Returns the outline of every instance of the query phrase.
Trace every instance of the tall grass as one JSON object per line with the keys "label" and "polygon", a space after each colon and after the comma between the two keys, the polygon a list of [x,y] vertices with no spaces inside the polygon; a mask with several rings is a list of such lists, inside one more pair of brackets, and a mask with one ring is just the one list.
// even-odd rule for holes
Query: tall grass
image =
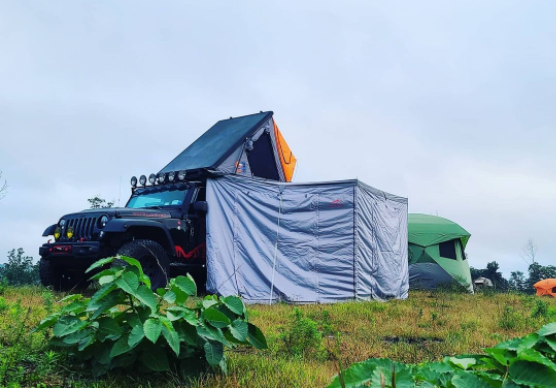
{"label": "tall grass", "polygon": [[[373,357],[386,357],[406,363],[417,363],[427,360],[441,360],[445,355],[481,352],[482,348],[510,338],[527,334],[556,319],[556,299],[540,299],[534,296],[489,293],[470,295],[446,291],[436,292],[410,292],[409,300],[385,302],[351,302],[335,304],[294,306],[282,304],[270,306],[249,306],[250,319],[267,335],[270,349],[263,351],[239,349],[229,352],[229,376],[205,376],[191,385],[197,388],[278,387],[324,387],[337,372],[338,360],[344,366]],[[52,294],[41,287],[16,288],[6,287],[0,296],[0,385],[14,387],[40,386],[107,387],[177,387],[185,385],[176,375],[125,376],[112,374],[101,380],[93,380],[88,372],[71,363],[67,356],[56,350],[47,348],[45,338],[40,334],[29,335],[29,331],[50,311],[59,307],[56,302],[64,295]]]}

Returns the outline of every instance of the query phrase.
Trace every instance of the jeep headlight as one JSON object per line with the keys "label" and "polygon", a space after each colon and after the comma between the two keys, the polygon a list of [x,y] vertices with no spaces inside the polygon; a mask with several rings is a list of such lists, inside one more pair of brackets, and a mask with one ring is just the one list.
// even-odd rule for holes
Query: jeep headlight
{"label": "jeep headlight", "polygon": [[61,219],[59,222],[59,226],[64,227],[66,223],[66,220],[65,219]]}
{"label": "jeep headlight", "polygon": [[109,220],[108,216],[104,215],[99,219],[98,224],[98,228],[101,229],[105,227]]}

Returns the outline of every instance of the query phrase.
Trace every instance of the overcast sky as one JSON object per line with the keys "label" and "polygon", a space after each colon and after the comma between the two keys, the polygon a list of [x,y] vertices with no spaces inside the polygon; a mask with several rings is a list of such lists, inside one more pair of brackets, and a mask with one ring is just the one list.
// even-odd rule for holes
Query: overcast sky
{"label": "overcast sky", "polygon": [[98,194],[110,200],[127,201],[130,176],[156,172],[218,120],[270,109],[299,161],[295,181],[316,181],[357,177],[371,186],[409,198],[410,212],[437,214],[458,222],[472,234],[468,247],[470,265],[481,268],[496,259],[507,276],[511,270],[527,270],[519,251],[530,237],[538,243],[540,264],[554,264],[556,247],[556,108],[556,2],[550,1],[306,1],[161,2],[145,1],[44,1],[2,0],[0,4],[0,168],[10,187],[7,196],[0,201],[0,263],[9,249],[20,247],[37,259],[43,230],[65,214],[88,207],[86,199]]}

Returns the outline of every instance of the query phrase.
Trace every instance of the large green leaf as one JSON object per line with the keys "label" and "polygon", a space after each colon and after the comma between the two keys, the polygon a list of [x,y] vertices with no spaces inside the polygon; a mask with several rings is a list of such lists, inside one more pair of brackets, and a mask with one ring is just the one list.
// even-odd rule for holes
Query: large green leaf
{"label": "large green leaf", "polygon": [[159,346],[153,345],[143,347],[140,359],[143,364],[150,370],[159,372],[169,370],[169,366],[168,359],[166,352]]}
{"label": "large green leaf", "polygon": [[93,310],[96,308],[92,308],[91,305],[98,305],[100,301],[118,287],[114,284],[107,284],[103,286],[99,289],[99,290],[95,292],[90,301],[89,300],[88,310]]}
{"label": "large green leaf", "polygon": [[205,354],[206,359],[211,366],[217,366],[221,361],[224,355],[224,349],[222,343],[213,341],[207,341],[204,346]]}
{"label": "large green leaf", "polygon": [[96,341],[96,337],[95,333],[91,330],[90,334],[87,336],[85,336],[79,341],[78,346],[78,352],[82,352],[91,345],[95,343]]}
{"label": "large green leaf", "polygon": [[87,307],[87,311],[95,311],[91,317],[92,320],[97,318],[106,311],[124,302],[125,296],[126,295],[116,290],[114,290],[109,294],[101,300],[94,303],[89,303]]}
{"label": "large green leaf", "polygon": [[132,348],[129,344],[128,338],[129,336],[127,334],[123,336],[115,343],[110,352],[110,357],[112,358],[127,352],[131,350]]}
{"label": "large green leaf", "polygon": [[448,360],[450,362],[454,365],[464,370],[466,370],[471,366],[475,365],[477,361],[476,360],[475,358],[465,358],[453,357],[449,357]]}
{"label": "large green leaf", "polygon": [[553,351],[554,352],[556,352],[556,336],[549,336],[544,338],[545,341],[550,347]]}
{"label": "large green leaf", "polygon": [[511,362],[509,369],[509,374],[511,378],[515,383],[530,386],[549,388],[556,388],[556,371],[552,368],[546,365],[532,361],[516,360]]}
{"label": "large green leaf", "polygon": [[162,329],[162,324],[158,319],[150,318],[145,321],[145,322],[143,326],[144,333],[147,338],[153,343],[156,343],[161,333]]}
{"label": "large green leaf", "polygon": [[238,315],[242,315],[244,311],[244,305],[240,298],[235,296],[230,296],[222,298],[221,297],[221,302],[233,312]]}
{"label": "large green leaf", "polygon": [[139,324],[135,325],[129,335],[128,341],[129,347],[133,347],[139,343],[145,336],[144,329],[143,331],[143,326],[142,326],[139,321]]}
{"label": "large green leaf", "polygon": [[74,315],[79,315],[79,314],[87,309],[87,303],[81,300],[77,300],[70,303],[68,304],[63,307],[60,312],[62,314],[67,314],[71,313]]}
{"label": "large green leaf", "polygon": [[531,348],[536,344],[540,336],[536,333],[532,333],[522,338],[521,342],[517,349],[518,353]]}
{"label": "large green leaf", "polygon": [[219,328],[223,328],[229,326],[231,323],[230,319],[226,315],[219,311],[214,308],[210,308],[202,312],[203,318],[207,321],[214,327]]}
{"label": "large green leaf", "polygon": [[144,304],[150,308],[153,313],[157,312],[157,298],[151,289],[144,285],[141,285],[137,290],[135,297]]}
{"label": "large green leaf", "polygon": [[197,288],[195,283],[192,277],[188,273],[188,276],[179,276],[175,278],[175,286],[185,293],[190,296],[194,296],[197,292]]}
{"label": "large green leaf", "polygon": [[87,321],[83,321],[76,317],[72,316],[64,316],[58,320],[53,329],[53,333],[55,337],[63,337],[70,334],[83,329],[88,326],[89,322]]}
{"label": "large green leaf", "polygon": [[83,339],[87,337],[90,337],[92,333],[93,335],[93,330],[89,329],[85,329],[85,330],[78,331],[68,335],[64,337],[63,342],[64,343],[68,345],[73,345],[77,344]]}
{"label": "large green leaf", "polygon": [[548,336],[554,334],[556,334],[556,322],[552,322],[554,323],[550,323],[542,327],[538,332],[539,335],[542,336]]}
{"label": "large green leaf", "polygon": [[[384,361],[377,365],[372,374],[371,385],[373,387],[378,387],[382,385],[382,381],[384,381],[384,386],[390,388],[390,387],[403,388],[414,388],[415,385],[413,380],[410,366],[393,362],[389,360],[381,360]],[[392,374],[394,374],[394,383],[393,381]]]}
{"label": "large green leaf", "polygon": [[178,334],[172,325],[168,326],[164,325],[162,329],[162,333],[167,342],[171,349],[175,352],[176,356],[179,356],[180,348],[180,342]]}
{"label": "large green leaf", "polygon": [[40,323],[36,328],[31,331],[34,332],[38,330],[42,330],[46,328],[48,328],[54,325],[57,321],[59,317],[57,314],[48,316],[47,317],[40,321]]}
{"label": "large green leaf", "polygon": [[176,295],[173,291],[169,290],[163,294],[163,300],[170,304],[174,304],[176,301]]}
{"label": "large green leaf", "polygon": [[198,335],[207,340],[211,340],[221,342],[227,346],[231,347],[232,346],[225,337],[221,329],[213,327],[209,325],[200,325],[196,327],[196,329]]}
{"label": "large green leaf", "polygon": [[130,271],[126,271],[122,276],[118,278],[115,282],[116,285],[125,292],[131,295],[135,296],[136,293],[139,286],[139,282],[138,278],[135,273]]}
{"label": "large green leaf", "polygon": [[117,340],[122,335],[122,331],[118,323],[113,318],[109,317],[103,317],[98,320],[99,325],[98,334],[100,341],[104,341],[106,339],[113,340]]}
{"label": "large green leaf", "polygon": [[185,322],[181,322],[177,329],[178,329],[178,333],[181,340],[182,340],[187,344],[193,346],[197,346],[198,344],[198,334],[196,328],[192,326]]}
{"label": "large green leaf", "polygon": [[238,319],[234,321],[233,320],[232,325],[230,331],[233,337],[239,341],[244,343],[247,339],[248,331],[248,326],[247,322],[240,320],[242,319]]}
{"label": "large green leaf", "polygon": [[151,282],[149,278],[146,274],[144,274],[142,267],[139,261],[133,258],[125,256],[118,256],[119,259],[124,261],[130,265],[136,268],[137,268],[139,281],[143,283],[150,289],[151,287]]}
{"label": "large green leaf", "polygon": [[455,388],[491,388],[491,386],[483,380],[477,377],[470,373],[461,371],[456,375],[454,376],[451,381]]}
{"label": "large green leaf", "polygon": [[109,258],[104,258],[92,264],[85,272],[85,273],[89,273],[91,271],[95,269],[103,266],[112,262],[115,258],[113,257],[107,257]]}
{"label": "large green leaf", "polygon": [[327,388],[345,388],[351,388],[360,387],[370,382],[374,371],[379,365],[391,365],[391,360],[385,359],[370,359],[365,361],[353,364],[346,370],[342,374],[343,385],[339,376],[336,376],[332,382]]}
{"label": "large green leaf", "polygon": [[247,338],[248,342],[252,345],[257,349],[267,349],[268,347],[266,339],[264,335],[260,329],[254,325],[250,323],[248,323],[248,334]]}

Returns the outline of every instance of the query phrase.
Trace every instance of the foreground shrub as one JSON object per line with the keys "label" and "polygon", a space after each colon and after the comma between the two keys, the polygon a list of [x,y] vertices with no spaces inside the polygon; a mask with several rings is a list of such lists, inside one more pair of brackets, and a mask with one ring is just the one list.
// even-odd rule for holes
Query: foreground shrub
{"label": "foreground shrub", "polygon": [[284,352],[289,356],[295,359],[301,359],[308,360],[312,359],[321,361],[326,360],[328,355],[323,343],[322,335],[318,327],[318,323],[308,317],[304,317],[302,312],[296,307],[294,311],[293,319],[286,331],[280,335],[284,345]]}
{"label": "foreground shrub", "polygon": [[179,276],[171,280],[166,288],[152,292],[150,279],[143,273],[141,266],[134,258],[121,257],[103,259],[92,265],[87,272],[103,267],[118,259],[125,261],[129,265],[124,267],[118,266],[103,270],[90,279],[98,280],[100,288],[90,299],[79,294],[67,296],[61,302],[66,303],[60,311],[45,318],[36,330],[52,328],[53,338],[49,341],[52,346],[64,348],[79,360],[90,365],[95,376],[104,374],[111,370],[132,369],[139,371],[177,371],[183,376],[191,376],[212,369],[227,373],[227,366],[223,348],[231,348],[241,344],[249,344],[259,349],[267,348],[265,337],[257,327],[247,321],[246,309],[242,301],[234,296],[224,297],[208,296],[191,308],[184,305],[189,297],[196,295],[196,284],[190,276]]}
{"label": "foreground shrub", "polygon": [[341,372],[327,388],[367,387],[431,387],[470,388],[533,387],[552,388],[556,387],[556,322],[544,326],[537,332],[526,336],[501,343],[493,348],[487,348],[484,355],[464,355],[445,358],[443,362],[430,362],[418,366],[398,363],[388,359],[372,359],[354,364],[346,370]]}

